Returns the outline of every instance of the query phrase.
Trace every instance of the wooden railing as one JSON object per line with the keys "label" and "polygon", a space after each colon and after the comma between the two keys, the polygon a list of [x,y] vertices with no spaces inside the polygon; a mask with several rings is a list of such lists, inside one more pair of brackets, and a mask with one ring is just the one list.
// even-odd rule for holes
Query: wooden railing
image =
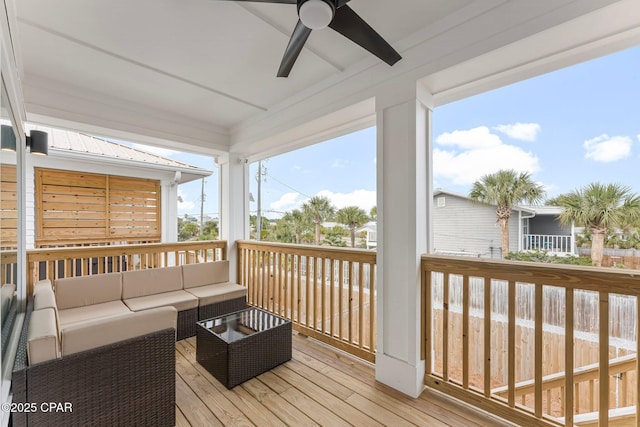
{"label": "wooden railing", "polygon": [[34,282],[47,278],[53,282],[56,278],[84,276],[112,272],[144,269],[187,264],[227,259],[227,241],[198,241],[195,242],[157,243],[134,245],[95,246],[89,247],[33,249],[27,251],[27,290],[28,296],[32,294]]}
{"label": "wooden railing", "polygon": [[375,285],[376,253],[372,251],[301,245],[281,244],[251,241],[237,242],[238,250],[238,282],[248,288],[248,303],[292,320],[294,329],[301,333],[319,340],[371,362],[375,361]]}
{"label": "wooden railing", "polygon": [[17,252],[14,250],[8,251],[0,251],[0,285],[7,283],[17,284]]}
{"label": "wooden railing", "polygon": [[[594,363],[589,365],[575,369],[573,373],[574,389],[574,396],[580,396],[582,387],[586,392],[585,399],[574,399],[574,413],[594,412],[597,408],[596,384],[599,378],[599,363]],[[630,402],[628,402],[636,377],[635,373],[637,364],[635,353],[609,360],[609,375],[618,379],[620,391],[618,407],[627,407]],[[545,408],[548,412],[552,411],[553,397],[557,392],[563,395],[566,384],[565,371],[544,376],[542,382],[542,389]],[[533,397],[535,390],[535,382],[531,380],[515,383],[515,397],[520,400],[521,404],[526,405],[528,397]],[[502,386],[492,390],[492,394],[505,398],[508,398],[508,386]],[[563,411],[562,405],[559,410]]]}
{"label": "wooden railing", "polygon": [[[425,384],[488,411],[522,425],[577,425],[593,416],[579,414],[595,410],[599,426],[617,425],[618,416],[625,406],[632,405],[638,414],[639,399],[637,327],[639,320],[640,271],[611,269],[424,255],[422,261],[423,355],[426,361]],[[624,381],[620,375],[630,377]]]}

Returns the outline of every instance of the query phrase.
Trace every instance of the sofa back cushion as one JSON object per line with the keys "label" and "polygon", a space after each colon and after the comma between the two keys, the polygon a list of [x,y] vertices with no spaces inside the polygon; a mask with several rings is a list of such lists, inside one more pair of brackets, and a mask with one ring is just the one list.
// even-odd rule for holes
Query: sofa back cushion
{"label": "sofa back cushion", "polygon": [[123,287],[122,298],[125,299],[140,297],[155,294],[174,291],[182,289],[182,270],[180,266],[175,267],[170,267],[129,271],[122,273]]}
{"label": "sofa back cushion", "polygon": [[182,266],[184,286],[185,289],[208,285],[211,284],[229,282],[229,261],[224,261],[219,261],[185,265]]}
{"label": "sofa back cushion", "polygon": [[58,279],[55,280],[55,292],[58,309],[62,310],[72,308],[119,300],[122,298],[122,278],[121,273],[108,273],[95,275],[70,278]]}

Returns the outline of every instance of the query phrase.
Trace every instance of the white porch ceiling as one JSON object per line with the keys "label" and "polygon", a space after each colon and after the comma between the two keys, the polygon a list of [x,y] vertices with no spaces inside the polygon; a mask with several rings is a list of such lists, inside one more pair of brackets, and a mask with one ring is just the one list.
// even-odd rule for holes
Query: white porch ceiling
{"label": "white porch ceiling", "polygon": [[[295,5],[208,0],[56,0],[16,0],[17,17],[10,22],[22,80],[27,118],[50,125],[65,126],[109,136],[203,152],[235,150],[251,156],[286,145],[312,143],[312,135],[329,135],[328,128],[340,132],[352,126],[364,126],[375,105],[370,101],[378,87],[396,81],[421,79],[432,92],[447,91],[447,102],[465,93],[455,89],[518,67],[558,55],[601,42],[618,36],[618,44],[611,43],[610,51],[639,41],[640,9],[638,0],[354,0],[348,4],[400,52],[404,59],[391,68],[330,28],[313,32],[288,78],[276,78],[277,69],[297,18]],[[540,36],[552,30],[560,40]],[[576,27],[576,19],[583,19],[587,26]],[[309,132],[301,130],[310,122]],[[518,50],[518,42],[528,49]],[[589,57],[584,54],[573,62]],[[536,35],[540,41],[531,45]]]}

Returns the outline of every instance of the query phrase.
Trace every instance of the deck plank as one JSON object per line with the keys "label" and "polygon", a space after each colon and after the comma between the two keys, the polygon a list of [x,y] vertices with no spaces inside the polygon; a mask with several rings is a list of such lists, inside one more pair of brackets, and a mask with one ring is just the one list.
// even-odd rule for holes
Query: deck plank
{"label": "deck plank", "polygon": [[349,393],[346,397],[337,396],[327,391],[301,375],[297,365],[280,366],[274,370],[275,374],[295,385],[300,391],[305,393],[325,408],[324,412],[334,414],[354,425],[370,426],[371,427],[383,425],[363,412],[345,402],[353,393]]}
{"label": "deck plank", "polygon": [[228,425],[241,427],[258,426],[341,426],[345,425],[368,426],[411,426],[468,427],[492,425],[505,425],[461,403],[454,402],[438,393],[426,392],[417,399],[413,399],[375,380],[375,371],[373,365],[359,360],[322,344],[294,333],[292,360],[229,390],[225,387],[196,362],[195,338],[179,341],[176,345],[176,425],[186,427]]}
{"label": "deck plank", "polygon": [[205,378],[212,385],[208,393],[218,393],[225,396],[256,426],[267,426],[281,427],[286,426],[275,414],[258,401],[245,390],[241,387],[236,387],[230,391],[217,380],[204,368],[195,361],[195,341],[188,340],[184,340],[177,343],[176,345],[179,350],[179,354],[191,363],[193,369]]}

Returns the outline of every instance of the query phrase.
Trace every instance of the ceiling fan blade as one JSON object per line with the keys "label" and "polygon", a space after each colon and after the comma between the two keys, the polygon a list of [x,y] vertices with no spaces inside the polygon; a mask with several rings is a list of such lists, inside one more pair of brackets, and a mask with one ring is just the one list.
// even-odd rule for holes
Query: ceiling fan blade
{"label": "ceiling fan blade", "polygon": [[286,49],[278,71],[277,77],[288,77],[289,74],[293,66],[312,30],[303,25],[299,19],[298,22],[294,30]]}
{"label": "ceiling fan blade", "polygon": [[393,49],[389,44],[352,9],[349,6],[345,5],[336,10],[335,16],[329,25],[331,28],[370,52],[388,64],[393,65],[402,58],[398,52]]}

